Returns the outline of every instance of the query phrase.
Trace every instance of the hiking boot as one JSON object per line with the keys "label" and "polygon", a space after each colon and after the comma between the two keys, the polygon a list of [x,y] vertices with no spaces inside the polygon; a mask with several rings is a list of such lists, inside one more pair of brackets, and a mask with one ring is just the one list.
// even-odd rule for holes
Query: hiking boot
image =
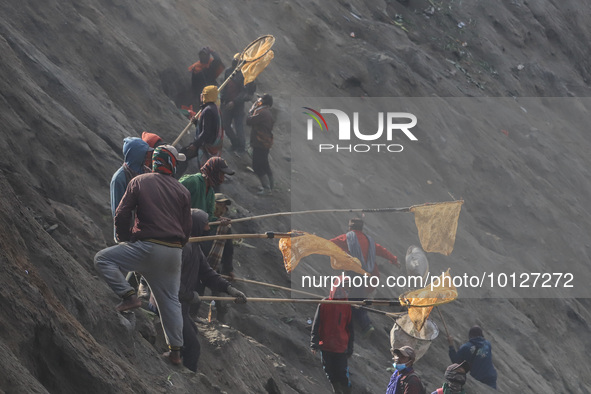
{"label": "hiking boot", "polygon": [[134,294],[132,295],[127,297],[122,300],[122,302],[117,305],[116,308],[118,312],[122,312],[141,307],[141,300]]}
{"label": "hiking boot", "polygon": [[366,330],[362,331],[361,337],[365,339],[370,338],[375,330],[376,329],[372,326],[374,325],[370,325]]}
{"label": "hiking boot", "polygon": [[182,362],[180,351],[181,350],[172,350],[162,354],[162,357],[166,358],[174,365],[180,365]]}
{"label": "hiking boot", "polygon": [[148,299],[149,299],[150,295],[150,290],[148,286],[143,283],[140,283],[138,287],[138,291],[137,294],[139,298]]}

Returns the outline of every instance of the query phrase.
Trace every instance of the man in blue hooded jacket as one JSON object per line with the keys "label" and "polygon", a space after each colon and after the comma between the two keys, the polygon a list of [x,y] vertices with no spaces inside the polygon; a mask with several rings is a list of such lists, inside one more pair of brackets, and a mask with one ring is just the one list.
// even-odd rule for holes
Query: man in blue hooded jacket
{"label": "man in blue hooded jacket", "polygon": [[450,360],[454,363],[461,363],[466,360],[470,366],[470,374],[477,380],[495,389],[496,389],[497,372],[492,361],[492,351],[491,344],[488,340],[484,339],[483,332],[480,326],[474,325],[469,331],[469,341],[463,344],[457,352],[455,349],[453,338],[449,337],[449,354]]}
{"label": "man in blue hooded jacket", "polygon": [[154,151],[148,144],[140,138],[136,137],[125,137],[123,147],[124,163],[112,176],[110,187],[110,196],[112,216],[115,217],[115,212],[130,180],[136,176],[145,173],[152,171],[144,165],[148,151]]}

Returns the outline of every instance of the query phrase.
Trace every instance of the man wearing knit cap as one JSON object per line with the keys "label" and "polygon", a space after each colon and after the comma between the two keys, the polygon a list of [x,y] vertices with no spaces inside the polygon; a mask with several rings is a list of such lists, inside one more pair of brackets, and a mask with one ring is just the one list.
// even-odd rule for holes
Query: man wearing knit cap
{"label": "man wearing knit cap", "polygon": [[469,329],[469,341],[465,343],[456,352],[453,338],[448,336],[449,348],[449,354],[450,360],[454,363],[460,363],[466,360],[470,367],[470,373],[473,378],[495,389],[496,389],[497,373],[492,361],[492,350],[491,343],[484,338],[482,329],[477,324]]}
{"label": "man wearing knit cap", "polygon": [[[198,113],[191,120],[196,126],[196,133],[194,141],[189,145],[180,151],[186,155],[188,160],[198,156],[198,164],[201,168],[210,157],[219,156],[222,148],[223,140],[223,130],[221,120],[221,116],[218,107],[218,96],[219,92],[217,86],[211,85],[205,87],[201,95],[201,100],[202,104]],[[187,166],[186,162],[179,166],[177,173],[177,179],[185,173]]]}
{"label": "man wearing knit cap", "polygon": [[[190,207],[190,193],[173,177],[178,161],[185,160],[185,156],[168,144],[155,149],[153,156],[153,172],[139,175],[131,180],[121,201],[116,210],[114,221],[119,244],[102,250],[95,255],[94,265],[99,274],[122,300],[116,307],[117,311],[122,312],[140,307],[141,303],[134,289],[125,278],[126,272],[135,271],[141,273],[148,282],[159,308],[164,335],[170,350],[166,355],[173,364],[181,364],[180,350],[183,345],[183,323],[180,303],[178,297],[180,282],[182,246],[186,244],[191,233],[192,223]],[[129,226],[134,210],[136,214],[133,229]]]}
{"label": "man wearing knit cap", "polygon": [[390,349],[393,356],[393,362],[394,372],[387,387],[386,394],[404,393],[405,394],[419,394],[424,393],[424,387],[420,378],[414,371],[413,366],[416,359],[416,355],[413,348],[409,346],[403,346],[396,349]]}

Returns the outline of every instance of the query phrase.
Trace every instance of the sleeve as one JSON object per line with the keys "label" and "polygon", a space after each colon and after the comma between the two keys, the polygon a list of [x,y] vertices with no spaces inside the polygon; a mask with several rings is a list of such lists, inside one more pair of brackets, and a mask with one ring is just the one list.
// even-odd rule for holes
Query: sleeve
{"label": "sleeve", "polygon": [[344,251],[348,253],[348,246],[346,238],[346,234],[343,234],[330,240],[330,242],[332,242],[338,246]]}
{"label": "sleeve", "polygon": [[206,197],[206,211],[208,214],[208,221],[213,222],[211,221],[216,221],[218,218],[214,216],[215,208],[215,194],[211,186]]}
{"label": "sleeve", "polygon": [[376,255],[384,258],[390,261],[393,261],[397,259],[395,255],[394,255],[384,247],[377,243],[375,244],[376,250]]}
{"label": "sleeve", "polygon": [[188,243],[188,240],[191,234],[192,226],[191,203],[190,197],[190,193],[188,192],[184,193],[183,204],[181,217],[182,223],[181,223],[183,231],[185,235],[185,239],[181,242],[183,246]]}
{"label": "sleeve", "polygon": [[[222,254],[221,263],[221,271],[223,275],[227,275],[233,272],[233,260],[234,248],[232,240],[229,239],[225,241],[224,250]],[[228,234],[232,234],[231,230]]]}
{"label": "sleeve", "polygon": [[[350,357],[353,353],[354,347],[354,325],[352,317],[352,313],[351,314],[348,326],[349,334],[349,340],[346,354]],[[351,312],[352,312],[352,308],[351,307]]]}
{"label": "sleeve", "polygon": [[319,304],[316,311],[313,322],[311,330],[311,340],[310,345],[311,349],[315,349],[316,350],[320,349],[319,327],[320,325],[320,309],[322,305],[323,304]]}
{"label": "sleeve", "polygon": [[217,272],[213,270],[207,261],[205,256],[201,251],[199,258],[200,258],[199,271],[199,279],[202,284],[214,291],[227,292],[227,289],[230,284],[229,282],[220,276]]}
{"label": "sleeve", "polygon": [[449,356],[452,363],[460,363],[465,360],[468,360],[470,351],[471,343],[467,343],[463,344],[457,352],[453,346],[449,346]]}
{"label": "sleeve", "polygon": [[138,189],[136,179],[132,179],[128,185],[126,191],[121,200],[116,210],[114,222],[115,224],[116,236],[118,240],[122,242],[129,241],[131,236],[131,231],[130,224],[132,217],[133,210],[136,208],[138,199]]}
{"label": "sleeve", "polygon": [[112,215],[114,217],[118,206],[126,190],[125,177],[118,171],[113,177],[111,181],[110,188],[110,199]]}

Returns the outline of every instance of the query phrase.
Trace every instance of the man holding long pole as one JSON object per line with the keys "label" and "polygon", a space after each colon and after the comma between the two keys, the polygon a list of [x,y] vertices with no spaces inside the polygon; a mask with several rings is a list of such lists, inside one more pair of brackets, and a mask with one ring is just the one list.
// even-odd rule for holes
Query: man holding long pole
{"label": "man holding long pole", "polygon": [[[375,276],[379,275],[379,270],[375,260],[377,256],[385,258],[391,263],[400,267],[397,257],[382,246],[378,244],[369,236],[363,233],[363,220],[359,218],[352,218],[349,222],[349,230],[348,232],[330,240],[350,255],[359,259],[362,264],[363,269]],[[360,309],[353,309],[353,317],[361,327],[361,337],[369,337],[375,329],[372,324],[366,310]],[[349,300],[364,300],[374,289],[362,287],[352,287],[349,294]],[[352,272],[348,272],[348,276],[358,276],[359,274]]]}

